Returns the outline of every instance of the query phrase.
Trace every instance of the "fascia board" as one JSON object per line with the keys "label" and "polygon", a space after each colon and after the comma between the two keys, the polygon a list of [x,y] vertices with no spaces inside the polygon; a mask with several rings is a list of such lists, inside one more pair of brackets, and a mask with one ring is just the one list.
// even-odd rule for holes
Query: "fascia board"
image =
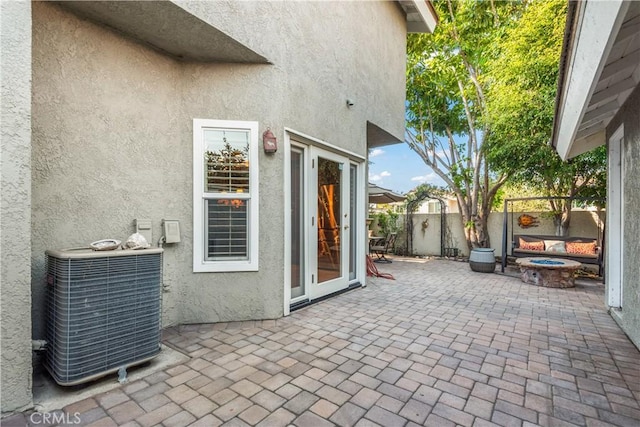
{"label": "fascia board", "polygon": [[572,54],[564,87],[558,89],[563,91],[562,104],[558,111],[558,126],[554,144],[559,155],[564,159],[572,157],[572,153],[582,150],[574,150],[575,137],[596,87],[629,5],[624,0],[614,0],[606,2],[592,1],[585,2],[576,32],[573,36],[569,49]]}

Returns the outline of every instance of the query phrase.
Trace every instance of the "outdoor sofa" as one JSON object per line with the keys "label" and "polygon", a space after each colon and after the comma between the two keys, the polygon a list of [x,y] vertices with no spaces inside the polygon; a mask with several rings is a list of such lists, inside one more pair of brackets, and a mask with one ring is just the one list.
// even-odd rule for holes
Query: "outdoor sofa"
{"label": "outdoor sofa", "polygon": [[600,274],[602,267],[602,249],[599,245],[598,239],[594,238],[549,236],[543,235],[513,235],[512,252],[512,257],[546,257],[567,259],[586,264],[598,265]]}

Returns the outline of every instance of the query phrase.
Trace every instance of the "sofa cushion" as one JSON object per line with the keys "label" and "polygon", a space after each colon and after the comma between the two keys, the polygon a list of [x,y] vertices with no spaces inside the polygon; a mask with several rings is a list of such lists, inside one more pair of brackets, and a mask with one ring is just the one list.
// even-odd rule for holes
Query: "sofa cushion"
{"label": "sofa cushion", "polygon": [[566,252],[572,254],[583,254],[588,255],[596,253],[596,242],[566,242]]}
{"label": "sofa cushion", "polygon": [[567,251],[565,247],[565,242],[561,240],[544,240],[544,247],[546,252],[562,253],[566,253]]}
{"label": "sofa cushion", "polygon": [[520,238],[519,241],[519,248],[523,250],[539,251],[543,251],[545,250],[544,241],[534,241],[530,242]]}

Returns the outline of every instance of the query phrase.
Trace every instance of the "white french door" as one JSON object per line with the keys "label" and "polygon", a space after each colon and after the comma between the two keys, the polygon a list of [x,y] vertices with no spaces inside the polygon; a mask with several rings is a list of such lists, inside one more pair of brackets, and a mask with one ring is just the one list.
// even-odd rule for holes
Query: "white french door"
{"label": "white french door", "polygon": [[364,160],[355,155],[311,143],[305,138],[295,138],[287,133],[287,144],[285,174],[287,181],[285,187],[287,194],[285,208],[289,214],[285,222],[285,270],[284,315],[288,314],[290,309],[304,305],[314,300],[359,284],[365,284],[365,255],[366,251],[364,187]]}
{"label": "white french door", "polygon": [[350,228],[351,223],[350,214],[350,163],[347,157],[315,147],[310,147],[309,153],[310,167],[310,173],[308,197],[309,207],[308,211],[309,233],[309,255],[308,298],[312,300],[332,293],[347,288],[349,284]]}

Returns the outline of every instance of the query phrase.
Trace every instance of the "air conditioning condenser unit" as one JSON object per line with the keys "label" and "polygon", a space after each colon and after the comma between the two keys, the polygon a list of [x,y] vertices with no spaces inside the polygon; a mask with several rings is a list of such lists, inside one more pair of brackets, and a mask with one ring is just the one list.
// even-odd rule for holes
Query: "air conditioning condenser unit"
{"label": "air conditioning condenser unit", "polygon": [[82,383],[152,359],[160,353],[162,268],[162,249],[94,251],[89,249],[75,250],[46,250],[47,293],[47,346],[45,366],[57,383],[66,386]]}

